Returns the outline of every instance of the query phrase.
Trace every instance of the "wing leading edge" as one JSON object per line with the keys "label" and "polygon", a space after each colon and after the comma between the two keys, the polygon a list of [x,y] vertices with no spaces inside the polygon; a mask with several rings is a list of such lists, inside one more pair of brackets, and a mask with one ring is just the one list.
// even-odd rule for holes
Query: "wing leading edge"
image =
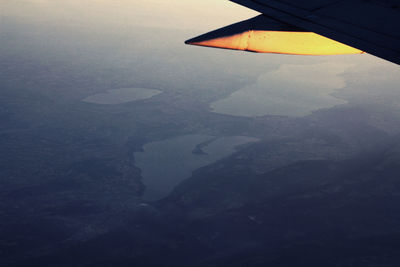
{"label": "wing leading edge", "polygon": [[344,1],[324,0],[317,1],[313,0],[231,0],[231,1],[255,10],[263,14],[252,19],[237,23],[186,41],[189,44],[266,53],[279,53],[309,55],[352,54],[366,52],[393,62],[400,65],[400,0],[348,0]]}
{"label": "wing leading edge", "polygon": [[187,44],[246,51],[264,53],[296,54],[297,55],[326,55],[349,54],[363,53],[362,51],[325,37],[272,19],[264,15],[259,15],[257,17],[225,27],[186,41]]}

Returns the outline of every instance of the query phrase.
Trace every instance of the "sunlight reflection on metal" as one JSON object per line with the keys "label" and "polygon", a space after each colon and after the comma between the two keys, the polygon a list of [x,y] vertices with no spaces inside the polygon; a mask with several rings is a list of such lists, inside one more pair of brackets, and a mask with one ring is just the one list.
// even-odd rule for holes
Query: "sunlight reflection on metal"
{"label": "sunlight reflection on metal", "polygon": [[202,39],[195,38],[186,42],[187,44],[228,49],[265,53],[293,54],[298,55],[328,55],[351,54],[360,54],[364,52],[357,49],[333,40],[311,32],[277,31],[268,31],[251,30],[229,36],[224,36],[208,39],[203,37]]}

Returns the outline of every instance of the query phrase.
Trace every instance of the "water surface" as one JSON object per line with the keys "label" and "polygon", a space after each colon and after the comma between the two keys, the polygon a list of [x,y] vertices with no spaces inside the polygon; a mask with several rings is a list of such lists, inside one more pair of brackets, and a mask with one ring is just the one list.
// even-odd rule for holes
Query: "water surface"
{"label": "water surface", "polygon": [[283,64],[277,70],[261,75],[255,83],[247,86],[235,92],[228,97],[210,104],[214,112],[231,115],[252,117],[253,116],[273,115],[290,116],[304,116],[309,114],[313,111],[324,108],[329,108],[338,105],[347,103],[347,102],[332,95],[337,90],[346,87],[346,81],[342,74],[352,65],[345,63],[323,63],[304,65],[297,65]]}
{"label": "water surface", "polygon": [[109,90],[105,93],[101,93],[86,97],[86,98],[81,101],[91,103],[107,105],[112,105],[130,102],[132,101],[145,99],[150,98],[161,93],[160,90],[144,88],[122,88],[118,89],[113,89]]}
{"label": "water surface", "polygon": [[216,161],[233,153],[236,146],[256,141],[256,138],[243,136],[236,136],[220,138],[204,135],[187,135],[166,140],[149,143],[144,146],[144,151],[135,153],[136,165],[142,170],[143,182],[146,186],[146,190],[144,196],[145,200],[156,200],[167,196],[175,186],[185,179],[191,176],[192,171]]}

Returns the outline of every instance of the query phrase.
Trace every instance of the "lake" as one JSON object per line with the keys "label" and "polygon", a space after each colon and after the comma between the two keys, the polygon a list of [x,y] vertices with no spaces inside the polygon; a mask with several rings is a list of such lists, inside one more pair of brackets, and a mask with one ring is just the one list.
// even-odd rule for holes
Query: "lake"
{"label": "lake", "polygon": [[160,90],[144,88],[121,88],[119,89],[111,89],[104,93],[94,94],[96,95],[89,96],[82,100],[83,101],[89,103],[108,105],[113,105],[118,104],[125,103],[138,100],[147,99],[152,97],[161,93]]}
{"label": "lake", "polygon": [[167,196],[173,189],[177,185],[182,181],[190,176],[193,171],[232,154],[237,146],[257,141],[258,139],[252,137],[240,136],[225,137],[217,138],[212,136],[202,135],[186,135],[166,140],[149,143],[143,147],[144,151],[135,153],[136,164],[142,171],[143,182],[146,186],[146,190],[144,196],[144,200],[156,200]]}
{"label": "lake", "polygon": [[324,108],[329,108],[338,105],[345,104],[348,102],[333,95],[339,89],[346,87],[346,80],[343,74],[353,65],[346,63],[341,63],[327,62],[321,63],[305,65],[300,65],[282,64],[277,70],[266,73],[260,76],[256,82],[245,87],[233,93],[226,98],[213,102],[210,106],[214,112],[238,116],[249,116],[247,117],[269,115],[292,116],[296,117],[308,115],[313,111]]}

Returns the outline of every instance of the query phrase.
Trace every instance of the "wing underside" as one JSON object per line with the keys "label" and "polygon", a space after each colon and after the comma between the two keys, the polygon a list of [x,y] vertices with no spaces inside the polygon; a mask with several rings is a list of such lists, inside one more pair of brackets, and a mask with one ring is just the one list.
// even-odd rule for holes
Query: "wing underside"
{"label": "wing underside", "polygon": [[263,53],[295,54],[296,55],[326,55],[349,54],[363,53],[362,51],[312,32],[307,31],[275,20],[264,15],[259,15],[257,17],[225,27],[186,41],[187,44],[212,47]]}
{"label": "wing underside", "polygon": [[[293,53],[290,49],[289,54],[336,54],[341,50],[342,54],[366,52],[396,63],[400,65],[400,0],[322,0],[231,0],[231,1],[262,13],[264,19],[257,18],[229,26],[211,33],[207,36],[205,35],[189,40],[189,43],[208,46],[253,51],[248,43],[263,39],[267,42],[271,35],[264,32],[280,32],[271,26],[273,21],[277,24],[285,25],[291,29],[282,32],[291,32],[291,35],[273,34],[275,39],[280,38],[283,42],[275,42],[274,46],[281,46],[287,37],[291,43],[304,43],[303,49],[319,43],[311,39],[311,33],[317,33],[313,36],[327,37],[322,43],[325,48],[334,47],[334,52],[330,52],[326,49],[311,51],[317,53],[308,53],[307,48],[304,52],[295,49]],[[241,45],[231,44],[226,47],[213,44],[194,42],[202,39],[205,40],[211,36],[216,39],[230,36],[232,41],[232,36],[240,37]],[[254,35],[254,28],[263,28],[264,33]],[[270,51],[254,51],[255,52],[269,52],[286,53],[286,51]],[[250,34],[251,38],[246,40],[245,36]],[[297,34],[302,38],[293,38]],[[307,39],[301,39],[308,35]],[[237,34],[244,34],[243,37]],[[331,39],[331,43],[326,41]]]}

